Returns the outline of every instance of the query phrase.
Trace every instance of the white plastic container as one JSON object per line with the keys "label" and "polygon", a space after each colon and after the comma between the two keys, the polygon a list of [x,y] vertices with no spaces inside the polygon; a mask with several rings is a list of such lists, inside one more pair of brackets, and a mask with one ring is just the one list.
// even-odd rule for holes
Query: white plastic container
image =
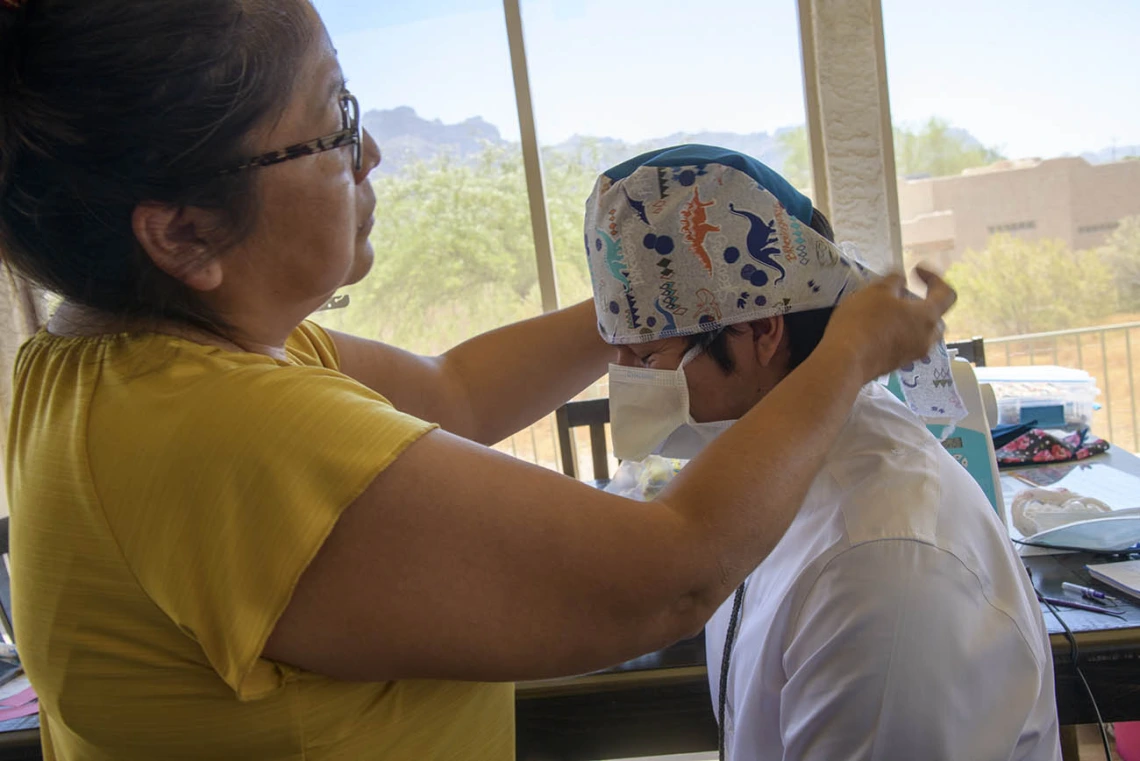
{"label": "white plastic container", "polygon": [[1017,366],[1013,367],[980,367],[975,370],[978,381],[992,386],[997,403],[997,423],[1002,424],[1026,423],[1036,419],[1042,428],[1065,428],[1076,429],[1088,427],[1091,423],[1099,390],[1093,377],[1083,370],[1054,366]]}

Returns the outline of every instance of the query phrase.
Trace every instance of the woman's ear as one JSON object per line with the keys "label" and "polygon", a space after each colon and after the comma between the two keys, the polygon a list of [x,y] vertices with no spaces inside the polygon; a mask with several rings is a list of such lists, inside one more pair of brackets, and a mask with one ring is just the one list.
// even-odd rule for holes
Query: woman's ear
{"label": "woman's ear", "polygon": [[194,290],[204,292],[220,287],[223,277],[221,263],[217,255],[220,241],[220,227],[214,212],[195,207],[179,207],[147,201],[136,206],[132,214],[132,225],[135,236],[146,253],[158,268]]}
{"label": "woman's ear", "polygon": [[785,348],[785,320],[781,314],[773,317],[760,319],[748,323],[751,333],[753,348],[757,360],[763,367],[770,367],[780,355],[781,350]]}

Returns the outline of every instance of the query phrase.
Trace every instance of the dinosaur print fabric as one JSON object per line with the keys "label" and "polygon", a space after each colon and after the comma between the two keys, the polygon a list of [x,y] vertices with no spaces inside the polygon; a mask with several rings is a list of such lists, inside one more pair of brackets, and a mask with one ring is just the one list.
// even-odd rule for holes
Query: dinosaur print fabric
{"label": "dinosaur print fabric", "polygon": [[[651,152],[611,169],[598,180],[586,204],[585,243],[600,332],[610,344],[631,344],[718,330],[726,326],[789,313],[832,307],[876,276],[860,260],[853,247],[834,245],[810,227],[812,203],[772,170],[750,157],[723,149],[692,145]],[[966,412],[952,382],[947,351],[941,343],[924,359],[899,372],[907,402],[916,413],[929,419],[961,419]]]}

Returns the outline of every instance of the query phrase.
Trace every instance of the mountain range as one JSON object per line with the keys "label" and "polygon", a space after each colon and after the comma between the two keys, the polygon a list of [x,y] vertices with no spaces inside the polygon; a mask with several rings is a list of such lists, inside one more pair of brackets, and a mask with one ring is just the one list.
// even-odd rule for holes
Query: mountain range
{"label": "mountain range", "polygon": [[[453,124],[421,118],[412,107],[404,106],[386,110],[370,110],[363,115],[362,122],[384,150],[384,161],[378,170],[383,173],[395,173],[411,161],[432,159],[441,154],[449,154],[461,162],[471,160],[488,145],[505,146],[510,143],[501,136],[497,127],[478,116]],[[628,143],[616,138],[575,136],[547,148],[553,151],[574,157],[583,162],[596,164],[591,169],[599,172],[614,164],[645,151],[686,142],[711,144],[743,152],[756,157],[777,171],[783,170],[784,157],[779,136],[797,127],[788,125],[773,132],[737,133],[704,131],[689,133],[676,133],[636,143]],[[1140,145],[1127,145],[1079,154],[1091,163],[1102,163],[1140,155]],[[952,128],[952,133],[968,144],[981,146],[980,142],[964,129]]]}
{"label": "mountain range", "polygon": [[[385,173],[395,173],[408,163],[418,160],[429,160],[445,152],[460,161],[470,160],[484,150],[485,145],[506,146],[509,141],[503,139],[497,127],[480,117],[473,117],[456,124],[445,124],[438,119],[430,120],[419,117],[411,107],[404,106],[388,110],[369,110],[362,118],[363,125],[383,148],[384,160],[378,171]],[[773,133],[763,132],[745,134],[714,132],[677,133],[637,143],[629,143],[615,138],[574,136],[549,148],[554,151],[595,163],[594,169],[599,172],[640,152],[686,142],[703,143],[721,146],[753,155],[779,172],[783,163],[783,154],[779,145],[779,135],[795,127],[787,127]]]}

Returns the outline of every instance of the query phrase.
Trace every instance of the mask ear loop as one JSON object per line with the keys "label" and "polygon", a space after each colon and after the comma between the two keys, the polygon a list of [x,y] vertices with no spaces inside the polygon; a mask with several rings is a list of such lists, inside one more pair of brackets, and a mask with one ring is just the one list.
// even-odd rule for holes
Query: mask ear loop
{"label": "mask ear loop", "polygon": [[691,409],[691,400],[689,394],[688,382],[684,372],[685,367],[704,352],[704,347],[698,344],[689,349],[683,356],[681,362],[676,371],[680,380],[679,384],[683,398],[683,402],[686,418],[686,424],[695,424]]}
{"label": "mask ear loop", "polygon": [[704,347],[699,344],[689,349],[683,356],[680,364],[678,368],[679,371],[704,352]]}

